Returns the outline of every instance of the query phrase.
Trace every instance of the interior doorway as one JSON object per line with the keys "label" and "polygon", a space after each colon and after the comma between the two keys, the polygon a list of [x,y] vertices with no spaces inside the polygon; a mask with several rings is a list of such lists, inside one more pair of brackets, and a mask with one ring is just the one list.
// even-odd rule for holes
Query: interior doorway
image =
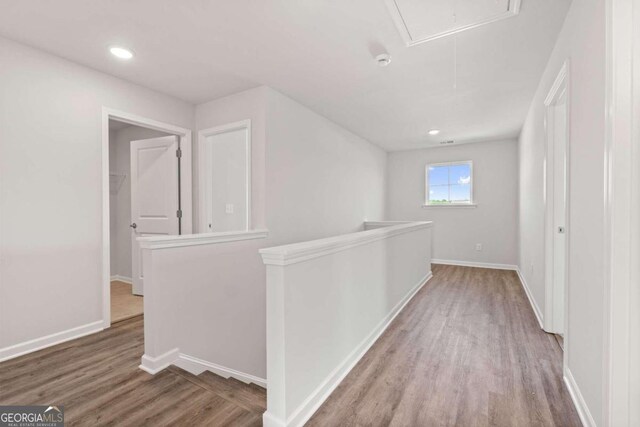
{"label": "interior doorway", "polygon": [[110,119],[109,124],[109,150],[110,256],[111,324],[143,314],[143,278],[140,251],[136,240],[138,236],[157,234],[179,234],[179,217],[175,214],[179,210],[178,193],[178,177],[175,152],[178,148],[178,138],[167,133]]}
{"label": "interior doorway", "polygon": [[103,305],[104,327],[123,320],[142,315],[144,311],[144,275],[141,252],[137,239],[144,236],[190,234],[192,229],[191,212],[191,131],[120,112],[105,109],[103,115]]}
{"label": "interior doorway", "polygon": [[568,181],[569,157],[569,126],[568,63],[564,64],[545,101],[546,117],[545,201],[546,205],[545,226],[545,247],[546,251],[545,264],[545,312],[544,327],[545,331],[556,334],[561,348],[565,349],[567,316],[568,270],[568,253],[569,249],[568,234],[569,185]]}

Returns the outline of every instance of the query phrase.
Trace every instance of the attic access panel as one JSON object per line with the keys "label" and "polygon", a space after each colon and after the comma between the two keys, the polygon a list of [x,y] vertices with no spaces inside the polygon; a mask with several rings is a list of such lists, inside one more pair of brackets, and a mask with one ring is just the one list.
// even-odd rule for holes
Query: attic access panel
{"label": "attic access panel", "polygon": [[515,16],[519,13],[521,0],[386,0],[391,15],[397,27],[407,46],[411,46],[446,36],[493,22]]}

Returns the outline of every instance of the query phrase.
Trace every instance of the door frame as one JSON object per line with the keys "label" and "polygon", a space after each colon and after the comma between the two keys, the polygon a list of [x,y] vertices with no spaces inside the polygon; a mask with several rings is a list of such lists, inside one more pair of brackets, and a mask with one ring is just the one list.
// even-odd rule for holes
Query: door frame
{"label": "door frame", "polygon": [[566,367],[568,342],[569,283],[570,219],[570,149],[571,145],[570,132],[570,121],[571,103],[569,73],[571,67],[568,59],[563,64],[544,102],[545,108],[545,128],[544,181],[543,189],[544,193],[545,216],[544,220],[545,234],[545,267],[544,271],[545,293],[545,300],[543,328],[546,332],[554,332],[554,301],[554,252],[553,248],[555,232],[554,221],[554,203],[553,199],[554,185],[554,144],[550,116],[550,109],[562,94],[564,89],[565,96],[566,132],[565,157],[566,167],[565,171],[566,179],[565,188],[566,192],[565,199],[566,206],[565,213],[565,264],[564,287],[563,339],[564,355],[564,363]]}
{"label": "door frame", "polygon": [[243,120],[230,123],[201,130],[198,133],[198,160],[199,204],[199,222],[198,226],[201,233],[209,233],[207,225],[207,208],[206,204],[207,198],[206,184],[207,174],[207,157],[203,155],[206,151],[205,143],[207,137],[239,130],[247,130],[247,137],[245,141],[246,153],[246,205],[247,209],[246,216],[246,230],[252,230],[252,204],[251,206],[252,195],[251,190],[252,147],[252,132],[250,119]]}
{"label": "door frame", "polygon": [[111,324],[110,307],[111,303],[110,292],[110,211],[109,188],[109,120],[114,120],[154,130],[165,132],[179,137],[179,145],[182,152],[180,172],[180,187],[181,207],[183,212],[182,219],[182,228],[183,234],[191,234],[193,225],[192,202],[192,130],[118,110],[102,106],[102,243],[102,294],[103,328],[109,328]]}
{"label": "door frame", "polygon": [[604,169],[604,287],[603,410],[603,425],[624,427],[637,425],[640,421],[640,408],[636,403],[640,395],[640,366],[637,362],[640,358],[640,261],[640,159],[640,57],[640,0],[606,0],[606,65]]}

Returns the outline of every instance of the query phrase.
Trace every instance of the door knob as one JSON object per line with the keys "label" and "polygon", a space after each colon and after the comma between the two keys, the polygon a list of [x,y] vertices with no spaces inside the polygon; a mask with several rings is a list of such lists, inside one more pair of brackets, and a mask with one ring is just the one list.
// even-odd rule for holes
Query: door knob
{"label": "door knob", "polygon": [[137,227],[137,224],[135,223],[133,223],[129,226],[134,229],[138,228]]}

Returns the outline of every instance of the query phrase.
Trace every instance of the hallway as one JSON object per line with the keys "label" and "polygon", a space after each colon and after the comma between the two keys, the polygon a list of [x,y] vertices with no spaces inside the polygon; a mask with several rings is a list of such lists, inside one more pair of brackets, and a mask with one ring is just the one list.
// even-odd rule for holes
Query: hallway
{"label": "hallway", "polygon": [[[579,426],[580,422],[561,377],[561,352],[556,339],[540,330],[515,272],[439,265],[433,265],[434,276],[414,298],[308,423],[313,426],[340,425],[403,425]],[[264,390],[206,373],[196,377],[174,366],[153,377],[137,368],[143,349],[143,322],[141,316],[120,323],[106,331],[62,344],[0,364],[0,405],[54,403],[64,405],[68,425],[229,425],[259,425],[265,406]]]}
{"label": "hallway", "polygon": [[406,307],[307,424],[313,426],[382,425],[403,426],[452,425],[465,426],[581,426],[580,420],[562,379],[562,352],[554,337],[541,330],[515,272],[509,271],[438,265],[433,265],[433,277]]}

